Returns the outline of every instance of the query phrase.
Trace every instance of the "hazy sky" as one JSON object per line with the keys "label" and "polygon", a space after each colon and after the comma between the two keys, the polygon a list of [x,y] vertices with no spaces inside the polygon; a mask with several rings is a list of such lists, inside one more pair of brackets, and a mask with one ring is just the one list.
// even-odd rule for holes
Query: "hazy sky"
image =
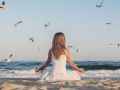
{"label": "hazy sky", "polygon": [[[6,4],[6,8],[4,9],[0,9],[0,60],[4,59],[12,53],[14,54],[13,59],[16,60],[46,60],[49,48],[51,48],[51,44],[53,36],[56,32],[62,32],[66,35],[67,45],[73,45],[74,48],[70,50],[73,59],[76,60],[120,60],[120,48],[117,47],[117,43],[120,43],[120,0],[104,0],[104,2],[103,7],[99,8],[96,7],[96,3],[97,4],[101,3],[102,0],[5,0]],[[23,23],[19,25],[19,26],[15,28],[14,25],[16,22],[20,21],[23,20]],[[49,22],[51,24],[45,29],[44,25]],[[29,40],[30,37],[33,37],[35,41],[34,43]],[[110,22],[113,24],[109,25],[106,25],[106,22]],[[76,54],[77,47],[80,51]],[[115,44],[113,45],[107,45],[109,44]],[[1,3],[3,1],[1,0],[0,0]]]}

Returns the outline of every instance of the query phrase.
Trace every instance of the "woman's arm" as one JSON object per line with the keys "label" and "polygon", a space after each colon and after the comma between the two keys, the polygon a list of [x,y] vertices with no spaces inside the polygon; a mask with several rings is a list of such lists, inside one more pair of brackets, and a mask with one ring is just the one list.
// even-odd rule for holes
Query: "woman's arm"
{"label": "woman's arm", "polygon": [[67,51],[66,50],[67,61],[69,64],[73,69],[78,71],[79,72],[84,72],[84,69],[82,68],[77,67],[76,64],[75,65],[72,59],[71,60],[70,53]]}
{"label": "woman's arm", "polygon": [[51,54],[51,50],[49,50],[48,55],[47,61],[45,63],[42,67],[38,68],[35,69],[36,72],[39,72],[41,69],[41,71],[45,68],[50,64],[52,55]]}

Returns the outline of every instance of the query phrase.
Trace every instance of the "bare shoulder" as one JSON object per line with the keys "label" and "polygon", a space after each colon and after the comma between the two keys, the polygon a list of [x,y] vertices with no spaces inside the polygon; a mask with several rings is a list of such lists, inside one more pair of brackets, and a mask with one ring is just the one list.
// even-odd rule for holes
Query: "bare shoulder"
{"label": "bare shoulder", "polygon": [[67,49],[63,50],[65,51],[65,55],[68,56],[70,55],[69,51]]}
{"label": "bare shoulder", "polygon": [[50,57],[52,55],[52,51],[53,50],[49,49],[48,54]]}
{"label": "bare shoulder", "polygon": [[70,54],[69,50],[66,49],[65,52],[65,54],[67,58],[67,62],[70,63],[71,63],[72,60]]}

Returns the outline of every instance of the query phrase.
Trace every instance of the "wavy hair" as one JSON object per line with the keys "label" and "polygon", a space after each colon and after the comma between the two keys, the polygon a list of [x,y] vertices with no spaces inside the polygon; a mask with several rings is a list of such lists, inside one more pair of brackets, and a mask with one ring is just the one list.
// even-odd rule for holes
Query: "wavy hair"
{"label": "wavy hair", "polygon": [[55,34],[53,38],[52,44],[52,48],[51,49],[53,54],[56,59],[59,59],[60,55],[65,54],[65,51],[64,51],[66,48],[66,44],[65,35],[61,32],[59,32]]}

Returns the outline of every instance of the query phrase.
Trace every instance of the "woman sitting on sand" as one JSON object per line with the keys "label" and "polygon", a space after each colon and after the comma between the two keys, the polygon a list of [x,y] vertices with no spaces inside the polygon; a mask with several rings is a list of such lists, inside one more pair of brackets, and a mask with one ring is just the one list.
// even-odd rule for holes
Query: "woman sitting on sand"
{"label": "woman sitting on sand", "polygon": [[[75,65],[70,56],[69,52],[66,48],[66,42],[64,34],[61,32],[59,32],[55,34],[53,38],[52,47],[49,51],[48,54],[48,58],[46,62],[42,67],[38,68],[35,69],[36,72],[41,72],[40,80],[79,80],[81,79],[80,76],[81,73],[85,71],[84,70],[83,68],[79,68]],[[66,62],[68,62],[70,66],[75,70],[73,71],[69,71],[69,73],[66,69]],[[49,71],[45,70],[47,71],[43,71],[50,63],[51,61],[52,63],[52,67]]]}

